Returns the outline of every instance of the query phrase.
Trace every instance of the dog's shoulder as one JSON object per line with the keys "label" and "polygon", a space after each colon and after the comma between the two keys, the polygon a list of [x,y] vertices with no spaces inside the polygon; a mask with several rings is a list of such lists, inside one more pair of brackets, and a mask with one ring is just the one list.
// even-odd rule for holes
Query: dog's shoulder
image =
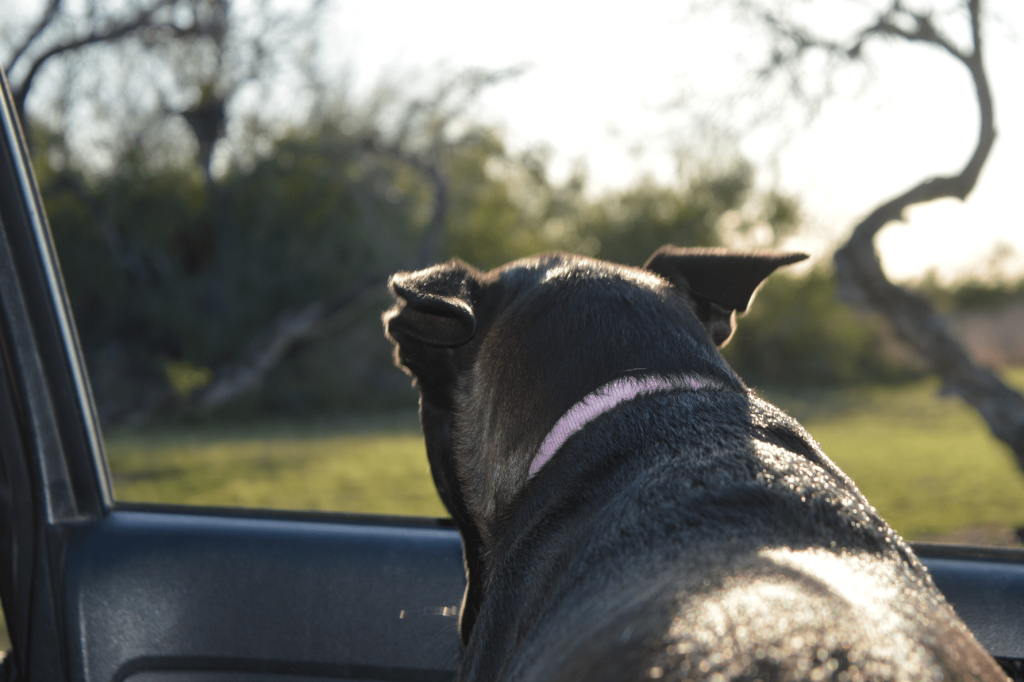
{"label": "dog's shoulder", "polygon": [[547,472],[527,488],[515,510],[519,526],[507,532],[508,543],[500,550],[503,554],[560,555],[568,562],[556,570],[570,581],[584,580],[593,565],[601,565],[604,571],[628,577],[653,565],[678,565],[682,559],[702,575],[712,566],[726,564],[732,554],[774,547],[804,548],[811,547],[872,553],[906,563],[918,579],[928,581],[926,572],[900,537],[886,524],[853,483],[794,419],[749,392],[727,391],[683,391],[654,395],[629,403],[601,417],[567,441]]}
{"label": "dog's shoulder", "polygon": [[[525,531],[518,536],[534,562],[527,568],[534,577],[546,571],[559,589],[534,606],[537,613],[511,679],[530,679],[531,671],[545,670],[545,679],[563,679],[628,680],[692,673],[771,679],[799,677],[816,666],[829,675],[844,670],[870,672],[870,679],[902,679],[903,671],[918,670],[918,679],[941,680],[948,650],[974,651],[970,638],[911,551],[796,421],[754,394],[731,391],[680,392],[646,397],[596,421],[567,443],[562,453],[562,516],[535,535]],[[932,644],[923,648],[909,645],[925,629]],[[897,651],[912,652],[910,662],[888,657]],[[575,487],[565,486],[566,468],[577,477]],[[889,649],[877,645],[879,635],[894,643]],[[509,564],[527,569],[512,551]],[[917,617],[924,612],[933,620],[922,626]],[[518,609],[532,609],[519,595]],[[579,677],[580,665],[594,669]],[[587,460],[597,450],[602,458]]]}

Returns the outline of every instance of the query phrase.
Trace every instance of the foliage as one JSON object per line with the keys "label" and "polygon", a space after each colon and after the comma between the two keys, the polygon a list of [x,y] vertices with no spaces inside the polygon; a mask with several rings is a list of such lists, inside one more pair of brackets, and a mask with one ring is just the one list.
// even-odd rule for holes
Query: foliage
{"label": "foliage", "polygon": [[582,187],[571,180],[561,187],[556,186],[547,179],[545,154],[538,150],[528,150],[516,156],[510,155],[499,136],[494,131],[480,131],[475,144],[464,148],[449,161],[449,172],[452,204],[444,255],[457,257],[481,269],[491,269],[511,260],[551,249],[571,247],[561,235],[546,233],[536,227],[573,209],[581,199]]}
{"label": "foliage", "polygon": [[892,339],[879,319],[857,312],[839,302],[835,294],[835,278],[831,272],[819,268],[797,278],[783,273],[773,275],[757,295],[748,314],[738,320],[737,329],[724,354],[737,371],[748,383],[841,385],[905,379],[920,375],[921,367]]}
{"label": "foliage", "polygon": [[[282,314],[328,298],[360,281],[417,265],[423,236],[434,219],[438,193],[417,159],[398,148],[387,148],[373,118],[359,122],[323,114],[313,123],[278,134],[261,154],[236,155],[224,173],[211,177],[198,157],[155,162],[138,147],[110,173],[83,172],[59,135],[36,125],[34,159],[102,416],[114,420],[160,390],[185,397],[211,383],[218,370],[243,355]],[[539,251],[561,249],[639,266],[662,244],[720,245],[762,227],[777,241],[800,225],[799,203],[778,193],[758,194],[751,167],[742,160],[670,185],[644,178],[626,189],[589,196],[584,168],[558,183],[548,177],[549,153],[541,147],[511,154],[498,132],[468,122],[437,158],[448,203],[436,261],[456,256],[484,270]],[[804,277],[773,276],[725,352],[742,376],[752,382],[844,384],[907,378],[919,370],[874,318],[857,315],[836,301],[832,275],[815,271]],[[220,414],[245,419],[257,414],[300,415],[330,411],[370,411],[411,405],[416,400],[407,378],[393,367],[390,347],[381,334],[379,316],[390,300],[379,287],[339,319],[293,349],[265,379],[261,389]]]}
{"label": "foliage", "polygon": [[749,189],[749,174],[731,172],[721,177],[698,182],[685,193],[646,180],[635,186],[603,198],[595,203],[586,216],[583,232],[594,240],[594,255],[603,259],[639,266],[660,246],[669,243],[691,246],[706,246],[720,244],[720,238],[715,229],[717,219],[724,211],[742,204]]}
{"label": "foliage", "polygon": [[[184,396],[210,382],[213,369],[239,356],[280,313],[329,296],[362,277],[408,267],[430,212],[431,193],[422,178],[399,160],[366,154],[359,142],[336,125],[326,124],[285,135],[267,154],[211,182],[198,166],[148,166],[141,157],[128,157],[112,175],[87,176],[65,161],[61,138],[38,128],[35,162],[102,415],[115,419],[143,398],[169,386]],[[483,269],[544,250],[561,249],[639,265],[661,244],[710,245],[722,243],[721,217],[744,208],[754,191],[750,167],[738,163],[717,176],[699,177],[689,185],[666,186],[646,179],[627,189],[589,199],[582,171],[559,185],[549,180],[544,150],[510,154],[497,133],[480,129],[449,150],[445,165],[451,201],[439,260],[455,255]],[[876,322],[856,316],[836,301],[831,276],[816,272],[803,279],[774,276],[745,319],[726,352],[741,374],[752,381],[848,383],[908,376]],[[366,300],[341,326],[323,330],[319,338],[292,352],[268,377],[263,388],[223,413],[241,418],[258,413],[302,415],[326,410],[363,411],[409,405],[416,399],[405,377],[392,367],[390,348],[380,332],[379,312],[390,303],[382,291]],[[782,234],[796,218],[799,209],[792,200],[769,195],[763,219]]]}
{"label": "foliage", "polygon": [[945,310],[972,311],[999,308],[1011,303],[1024,300],[1024,277],[1016,280],[1008,279],[988,280],[977,277],[968,277],[950,284],[940,283],[934,272],[929,275],[915,287],[935,303],[938,308]]}
{"label": "foliage", "polygon": [[[233,169],[211,189],[198,167],[148,168],[141,158],[126,158],[110,176],[87,177],[71,168],[53,165],[61,140],[39,133],[34,160],[101,410],[108,416],[130,407],[142,395],[165,385],[167,367],[190,366],[201,372],[233,358],[281,312],[327,295],[371,270],[393,268],[393,254],[382,250],[379,225],[388,224],[392,239],[402,243],[415,231],[416,199],[406,197],[401,188],[410,184],[399,169],[361,162],[357,152],[326,135],[297,136],[281,141],[274,153],[247,170]],[[364,225],[371,213],[375,225]]]}
{"label": "foliage", "polygon": [[[231,166],[223,176],[212,179],[198,163],[151,163],[141,152],[127,155],[111,174],[85,174],[70,163],[62,138],[37,125],[34,160],[103,418],[115,419],[146,398],[169,388],[182,397],[208,384],[216,370],[238,357],[283,313],[328,298],[363,277],[382,276],[415,263],[436,196],[421,172],[401,156],[366,152],[367,131],[351,134],[341,122],[325,122],[281,136],[267,154]],[[448,147],[443,164],[449,204],[438,260],[456,255],[483,269],[544,250],[563,249],[639,264],[664,242],[698,245],[721,243],[715,227],[724,212],[740,208],[752,192],[752,173],[742,164],[688,185],[664,186],[646,180],[627,190],[589,199],[582,171],[560,184],[550,181],[543,149],[510,154],[495,131],[476,128]],[[262,390],[230,410],[239,416],[255,413],[301,414],[328,409],[372,409],[409,404],[415,397],[405,378],[393,368],[378,318],[389,299],[372,295],[344,321],[290,354],[268,377]]]}

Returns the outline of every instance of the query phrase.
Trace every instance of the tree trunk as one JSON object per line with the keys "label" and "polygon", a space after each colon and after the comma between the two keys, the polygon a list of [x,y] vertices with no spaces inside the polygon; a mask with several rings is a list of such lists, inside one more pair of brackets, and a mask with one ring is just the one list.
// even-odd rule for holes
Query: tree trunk
{"label": "tree trunk", "polygon": [[979,140],[972,156],[959,175],[931,178],[878,207],[857,225],[848,241],[834,256],[841,297],[849,302],[868,307],[886,317],[897,334],[919,352],[942,379],[944,392],[958,394],[980,413],[995,436],[1011,447],[1020,468],[1024,471],[1024,396],[1003,384],[991,370],[975,363],[962,345],[950,332],[944,320],[923,297],[889,282],[882,269],[873,242],[875,235],[889,222],[902,219],[903,211],[911,205],[946,197],[965,199],[975,186],[980,172],[995,140],[993,105],[981,54],[980,0],[968,2],[972,23],[973,53],[964,54],[935,33],[926,16],[918,17],[916,30],[909,31],[879,24],[879,31],[938,45],[962,62],[969,70],[975,85],[980,115]]}

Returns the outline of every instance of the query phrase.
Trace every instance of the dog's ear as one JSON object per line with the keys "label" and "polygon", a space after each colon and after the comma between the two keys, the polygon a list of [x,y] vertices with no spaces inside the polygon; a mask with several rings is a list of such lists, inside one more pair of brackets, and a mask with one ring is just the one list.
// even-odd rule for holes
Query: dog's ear
{"label": "dog's ear", "polygon": [[447,263],[414,272],[398,272],[389,279],[389,289],[397,301],[397,305],[385,313],[384,318],[387,334],[395,340],[406,337],[438,347],[455,347],[468,342],[475,334],[476,320],[473,308],[472,292],[477,281],[475,270],[461,261],[453,260]]}
{"label": "dog's ear", "polygon": [[758,288],[769,275],[779,267],[807,259],[807,254],[766,251],[739,252],[718,248],[684,248],[667,245],[657,250],[645,264],[645,268],[667,279],[676,287],[685,291],[695,305],[695,313],[707,330],[713,341],[719,348],[727,344],[735,327],[735,314],[745,312]]}

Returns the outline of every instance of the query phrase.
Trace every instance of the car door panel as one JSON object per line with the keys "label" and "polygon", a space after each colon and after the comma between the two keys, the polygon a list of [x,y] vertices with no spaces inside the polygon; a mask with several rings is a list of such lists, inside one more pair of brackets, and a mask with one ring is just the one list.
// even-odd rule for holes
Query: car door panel
{"label": "car door panel", "polygon": [[301,674],[341,679],[450,680],[459,661],[456,609],[465,587],[458,533],[428,520],[412,525],[309,520],[116,510],[105,518],[71,528],[67,541],[64,601],[69,640],[81,644],[70,652],[72,679],[97,682],[170,671],[176,674],[246,672],[268,675]]}
{"label": "car door panel", "polygon": [[994,657],[1024,660],[1024,551],[1011,549],[979,548],[918,544],[914,547],[928,568],[934,582],[977,638]]}

